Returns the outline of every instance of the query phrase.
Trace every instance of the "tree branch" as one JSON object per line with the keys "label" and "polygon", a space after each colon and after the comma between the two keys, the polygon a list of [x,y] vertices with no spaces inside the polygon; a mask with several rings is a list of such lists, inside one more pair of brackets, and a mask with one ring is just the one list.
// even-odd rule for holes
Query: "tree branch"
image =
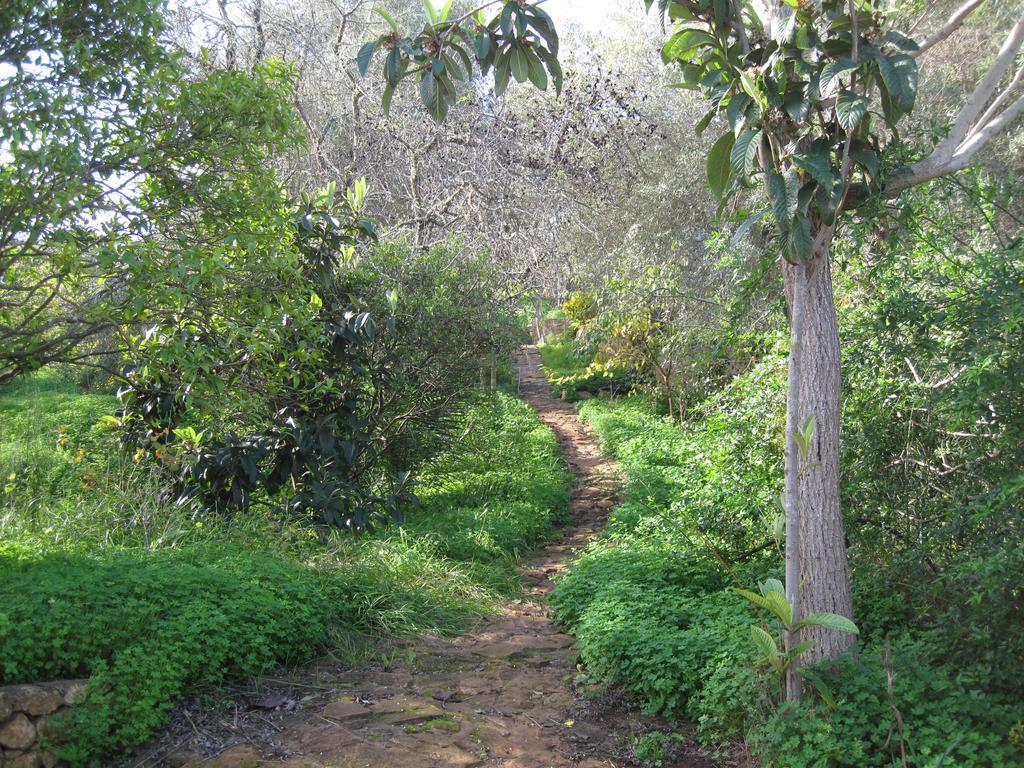
{"label": "tree branch", "polygon": [[1024,97],[1020,97],[999,113],[999,107],[1008,97],[1022,76],[1018,72],[1007,87],[989,104],[1024,43],[1024,15],[1020,15],[1011,29],[994,62],[966,101],[956,117],[947,137],[940,142],[928,156],[916,162],[894,177],[886,189],[886,195],[892,197],[908,188],[963,169],[972,162],[978,151],[989,141],[1009,126],[1024,110]]}
{"label": "tree branch", "polygon": [[946,39],[962,26],[967,17],[986,0],[968,0],[962,6],[953,13],[941,27],[928,38],[920,44],[919,49],[911,55],[916,57]]}

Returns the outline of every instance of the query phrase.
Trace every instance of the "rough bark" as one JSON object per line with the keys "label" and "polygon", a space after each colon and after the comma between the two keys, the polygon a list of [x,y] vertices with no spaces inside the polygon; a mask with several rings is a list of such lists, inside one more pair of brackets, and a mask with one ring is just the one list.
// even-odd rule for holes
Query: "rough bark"
{"label": "rough bark", "polygon": [[[805,300],[806,267],[801,266],[790,266],[787,283],[790,312],[790,344],[788,362],[787,403],[785,451],[785,506],[786,520],[785,583],[787,599],[794,608],[793,622],[799,620],[800,592],[800,540],[799,525],[800,517],[799,480],[800,458],[796,435],[799,424],[799,410],[798,397],[802,358],[803,307]],[[801,698],[802,688],[798,665],[795,661],[787,670],[785,682],[787,700],[796,701]],[[797,643],[796,633],[789,631],[785,639],[787,650],[791,650]]]}
{"label": "rough bark", "polygon": [[[793,304],[793,291],[801,291],[800,334],[802,363],[797,371],[796,423],[801,425],[808,414],[815,414],[816,426],[804,466],[791,466],[799,457],[787,452],[787,472],[797,472],[796,497],[799,502],[798,538],[799,580],[799,599],[796,614],[805,617],[822,611],[852,617],[852,601],[839,492],[840,402],[840,349],[827,244],[823,244],[806,266],[785,266],[786,288]],[[804,663],[835,657],[854,644],[855,636],[832,630],[816,627],[801,630],[799,640],[814,640],[815,646],[802,657]],[[797,277],[797,270],[805,270],[803,277]]]}

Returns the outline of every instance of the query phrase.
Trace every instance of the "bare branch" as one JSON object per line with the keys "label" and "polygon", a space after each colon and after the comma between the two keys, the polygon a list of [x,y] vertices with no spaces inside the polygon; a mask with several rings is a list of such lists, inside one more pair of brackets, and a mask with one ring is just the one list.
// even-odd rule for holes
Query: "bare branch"
{"label": "bare branch", "polygon": [[1009,126],[1024,110],[1024,95],[999,112],[999,108],[1009,97],[1021,78],[1021,72],[1017,73],[1006,88],[997,94],[999,86],[1024,44],[1024,15],[1020,15],[1011,29],[994,62],[966,101],[956,117],[947,137],[940,142],[927,157],[913,164],[891,182],[886,190],[887,196],[894,196],[908,188],[963,169],[971,163],[979,150],[989,141]]}
{"label": "bare branch", "polygon": [[911,55],[919,56],[932,47],[946,39],[962,26],[969,15],[986,1],[984,0],[968,0],[961,7],[957,9],[937,31],[920,44],[918,51]]}

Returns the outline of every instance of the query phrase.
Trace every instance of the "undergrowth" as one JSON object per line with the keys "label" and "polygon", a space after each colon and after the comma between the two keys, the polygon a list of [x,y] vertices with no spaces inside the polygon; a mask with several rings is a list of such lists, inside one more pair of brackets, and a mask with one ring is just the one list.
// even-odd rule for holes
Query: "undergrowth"
{"label": "undergrowth", "polygon": [[[521,589],[513,565],[521,553],[548,537],[568,505],[567,477],[553,435],[523,403],[507,395],[482,396],[465,417],[460,440],[424,466],[417,491],[420,503],[407,511],[405,524],[358,536],[313,530],[267,511],[228,519],[192,512],[164,503],[130,456],[121,456],[98,421],[116,406],[113,397],[79,394],[72,385],[39,377],[0,392],[0,460],[8,480],[0,508],[4,537],[0,557],[0,683],[83,676],[90,679],[85,700],[51,731],[55,748],[71,765],[100,766],[154,734],[182,695],[307,659],[341,637],[360,636],[373,642],[415,633],[451,633],[498,609],[503,598]],[[49,456],[45,471],[33,472],[37,456]]]}
{"label": "undergrowth", "polygon": [[[726,588],[735,585],[753,586],[766,577],[781,577],[780,543],[773,540],[774,498],[782,479],[783,360],[770,357],[702,404],[682,426],[668,422],[647,399],[592,400],[579,404],[580,417],[595,429],[606,452],[618,459],[626,478],[625,499],[612,513],[602,536],[578,556],[552,596],[556,619],[577,637],[585,682],[625,688],[649,712],[696,721],[701,740],[710,748],[744,740],[766,767],[899,766],[906,752],[906,766],[1020,766],[1024,760],[1016,737],[1022,712],[1012,696],[987,685],[987,670],[951,664],[941,640],[925,629],[903,626],[901,633],[881,631],[890,624],[883,613],[900,602],[875,600],[886,589],[863,572],[859,577],[855,610],[864,630],[858,659],[847,658],[810,672],[834,694],[834,702],[812,694],[801,704],[780,706],[776,680],[754,664],[748,628],[757,620],[745,600]],[[887,685],[886,663],[894,681],[891,693]],[[892,658],[884,663],[886,642]]]}

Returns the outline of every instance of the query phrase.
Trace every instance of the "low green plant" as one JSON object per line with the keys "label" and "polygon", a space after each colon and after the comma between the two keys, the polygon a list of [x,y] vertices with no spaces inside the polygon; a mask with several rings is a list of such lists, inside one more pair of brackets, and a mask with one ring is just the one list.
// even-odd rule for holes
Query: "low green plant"
{"label": "low green plant", "polygon": [[[478,617],[498,611],[504,597],[522,589],[514,569],[515,557],[549,536],[568,506],[567,476],[553,435],[524,403],[504,393],[481,396],[461,419],[462,442],[452,443],[424,465],[418,486],[419,506],[408,509],[405,524],[358,536],[312,529],[270,511],[232,518],[192,516],[171,505],[154,505],[155,524],[130,517],[99,492],[73,505],[58,490],[33,490],[44,502],[38,509],[11,502],[4,511],[5,541],[0,547],[0,683],[78,676],[90,678],[86,699],[53,731],[54,747],[73,766],[109,765],[111,758],[152,735],[181,696],[307,658],[335,642],[361,655],[395,637],[417,633],[453,633]],[[32,437],[28,424],[4,418],[4,447]],[[112,443],[103,434],[95,447],[98,471],[116,473],[118,462],[101,461]],[[0,403],[12,403],[33,395],[16,387],[0,390]],[[89,426],[68,437],[73,456],[79,436],[93,434]],[[77,395],[73,387],[61,387],[71,400]],[[109,397],[91,418],[113,404]]]}
{"label": "low green plant", "polygon": [[[850,619],[833,613],[824,612],[810,615],[794,621],[794,605],[787,600],[783,584],[778,579],[767,579],[759,584],[759,593],[733,587],[733,591],[743,596],[754,606],[768,611],[782,629],[773,636],[768,625],[750,625],[750,636],[757,653],[756,662],[770,667],[775,673],[780,687],[788,669],[807,651],[814,647],[814,641],[803,641],[786,648],[786,637],[795,635],[802,628],[816,626],[829,628],[856,635],[860,632]],[[828,700],[833,700],[830,691],[825,687],[819,685],[819,689]],[[814,676],[809,681],[814,683]]]}
{"label": "low green plant", "polygon": [[637,761],[645,768],[659,768],[669,759],[674,750],[685,744],[685,738],[678,734],[658,731],[653,731],[636,737],[633,742],[633,753]]}

